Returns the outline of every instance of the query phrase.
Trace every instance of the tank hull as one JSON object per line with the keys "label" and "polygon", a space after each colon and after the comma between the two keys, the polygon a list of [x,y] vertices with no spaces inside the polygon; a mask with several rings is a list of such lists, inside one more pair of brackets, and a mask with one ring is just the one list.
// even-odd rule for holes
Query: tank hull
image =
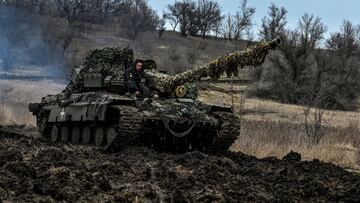
{"label": "tank hull", "polygon": [[[28,108],[33,111],[37,118],[39,130],[42,138],[47,141],[53,143],[62,143],[83,144],[97,146],[109,150],[115,151],[129,145],[145,145],[158,151],[182,153],[195,150],[201,151],[222,150],[227,150],[236,139],[239,133],[238,119],[231,112],[231,108],[203,104],[185,99],[176,99],[138,100],[124,96],[120,96],[115,94],[99,93],[85,93],[81,95],[73,95],[69,98],[82,98],[71,102],[31,104]],[[93,95],[92,100],[88,101],[89,95]]]}

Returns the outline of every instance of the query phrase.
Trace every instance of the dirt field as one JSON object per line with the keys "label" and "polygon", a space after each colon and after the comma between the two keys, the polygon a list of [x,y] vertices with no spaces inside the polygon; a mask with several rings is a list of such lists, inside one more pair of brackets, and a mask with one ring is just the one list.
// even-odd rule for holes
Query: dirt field
{"label": "dirt field", "polygon": [[78,202],[290,202],[360,202],[360,176],[350,173],[339,167],[316,160],[301,162],[299,153],[290,153],[281,160],[274,158],[259,159],[240,153],[230,152],[214,155],[205,154],[196,152],[179,155],[157,153],[146,148],[136,147],[130,147],[118,153],[112,154],[107,154],[101,150],[91,147],[67,145],[49,145],[36,138],[36,133],[29,129],[24,134],[22,129],[0,127],[0,197],[3,202],[52,202],[57,201]]}

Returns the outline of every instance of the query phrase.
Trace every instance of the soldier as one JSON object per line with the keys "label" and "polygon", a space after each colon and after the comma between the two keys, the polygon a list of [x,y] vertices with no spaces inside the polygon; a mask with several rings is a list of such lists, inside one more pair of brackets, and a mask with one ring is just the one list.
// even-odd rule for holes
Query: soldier
{"label": "soldier", "polygon": [[136,60],[135,62],[135,66],[132,68],[127,69],[125,72],[125,76],[124,78],[128,88],[128,92],[133,93],[135,93],[137,97],[142,97],[146,98],[150,97],[150,92],[148,88],[143,84],[145,79],[144,76],[143,63],[145,63],[141,60]]}

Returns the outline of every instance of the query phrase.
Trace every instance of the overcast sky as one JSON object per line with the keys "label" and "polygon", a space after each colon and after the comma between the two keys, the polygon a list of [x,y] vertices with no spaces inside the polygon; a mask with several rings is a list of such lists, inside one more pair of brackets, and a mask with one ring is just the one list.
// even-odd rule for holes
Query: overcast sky
{"label": "overcast sky", "polygon": [[[255,24],[258,25],[261,23],[261,19],[267,14],[267,10],[271,2],[275,4],[275,5],[285,7],[288,11],[287,18],[288,16],[288,26],[292,27],[296,26],[300,17],[306,12],[319,16],[328,28],[328,33],[339,30],[339,27],[344,19],[349,20],[355,24],[360,24],[360,0],[249,0],[249,5],[256,8],[256,11],[254,19]],[[240,0],[215,0],[221,7],[223,11],[223,14],[231,13],[235,13],[240,4]],[[176,0],[149,0],[150,6],[161,14],[166,9],[166,5],[174,3]]]}

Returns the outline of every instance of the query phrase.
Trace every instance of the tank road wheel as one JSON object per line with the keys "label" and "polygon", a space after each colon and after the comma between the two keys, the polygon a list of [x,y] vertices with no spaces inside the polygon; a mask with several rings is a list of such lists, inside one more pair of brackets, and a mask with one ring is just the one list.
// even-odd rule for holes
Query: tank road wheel
{"label": "tank road wheel", "polygon": [[97,128],[94,135],[95,139],[95,144],[96,146],[100,146],[103,145],[105,138],[105,133],[103,128],[102,127],[98,127],[100,128]]}
{"label": "tank road wheel", "polygon": [[71,131],[71,142],[74,144],[78,144],[80,141],[81,135],[81,131],[79,127],[75,126],[74,126]]}
{"label": "tank road wheel", "polygon": [[68,127],[66,126],[61,126],[60,130],[61,140],[63,143],[67,143],[69,140],[70,136],[70,132]]}
{"label": "tank road wheel", "polygon": [[108,145],[112,144],[118,135],[118,132],[116,128],[115,127],[111,127],[107,129],[106,136],[106,145]]}
{"label": "tank road wheel", "polygon": [[82,143],[86,145],[90,144],[91,142],[91,128],[88,126],[86,126],[82,128]]}
{"label": "tank road wheel", "polygon": [[54,124],[51,130],[51,133],[50,140],[52,143],[56,143],[59,139],[59,129],[57,125],[55,124]]}

